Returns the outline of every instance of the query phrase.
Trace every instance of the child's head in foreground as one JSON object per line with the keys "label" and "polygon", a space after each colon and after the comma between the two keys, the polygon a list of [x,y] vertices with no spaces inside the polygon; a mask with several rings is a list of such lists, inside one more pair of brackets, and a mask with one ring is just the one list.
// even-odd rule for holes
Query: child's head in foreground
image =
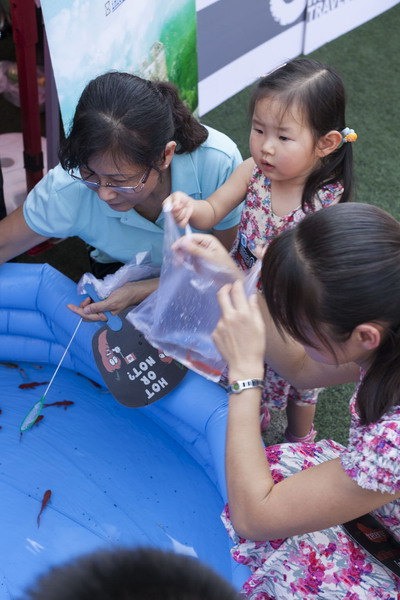
{"label": "child's head in foreground", "polygon": [[196,559],[186,556],[153,548],[130,549],[121,548],[113,550],[104,550],[80,557],[64,565],[55,567],[41,578],[25,593],[24,600],[238,600],[238,596],[234,588],[219,575]]}

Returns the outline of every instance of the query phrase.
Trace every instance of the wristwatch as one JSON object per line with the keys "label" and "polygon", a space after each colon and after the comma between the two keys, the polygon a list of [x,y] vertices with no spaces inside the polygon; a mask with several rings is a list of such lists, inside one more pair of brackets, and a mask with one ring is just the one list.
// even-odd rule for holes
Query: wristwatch
{"label": "wristwatch", "polygon": [[247,380],[237,380],[233,381],[230,385],[228,385],[226,389],[228,394],[239,394],[244,390],[257,387],[264,388],[264,381],[261,379],[249,379]]}

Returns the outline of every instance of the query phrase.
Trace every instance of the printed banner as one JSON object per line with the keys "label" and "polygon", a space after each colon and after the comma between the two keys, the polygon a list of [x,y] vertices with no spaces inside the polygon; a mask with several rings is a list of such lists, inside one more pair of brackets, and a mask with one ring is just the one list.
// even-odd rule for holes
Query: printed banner
{"label": "printed banner", "polygon": [[398,4],[398,0],[307,0],[307,12],[304,45],[303,53],[308,54],[324,44],[346,33]]}
{"label": "printed banner", "polygon": [[257,80],[257,78],[296,56],[309,53],[324,44],[364,23],[397,4],[399,0],[279,0],[159,0],[41,0],[42,7],[64,125],[68,129],[79,95],[88,81],[97,75],[111,69],[123,70],[141,75],[146,78],[168,79],[177,84],[182,97],[191,109],[201,116]]}
{"label": "printed banner", "polygon": [[246,0],[197,0],[197,22],[199,81],[199,113],[202,115],[252,83],[260,76],[301,53],[303,48],[306,0]]}
{"label": "printed banner", "polygon": [[178,86],[181,96],[194,112],[198,104],[197,89],[196,12],[195,0],[41,0],[42,9],[64,126],[68,130],[80,95],[86,84],[96,76],[110,70],[119,70],[133,73],[148,79],[170,80]]}

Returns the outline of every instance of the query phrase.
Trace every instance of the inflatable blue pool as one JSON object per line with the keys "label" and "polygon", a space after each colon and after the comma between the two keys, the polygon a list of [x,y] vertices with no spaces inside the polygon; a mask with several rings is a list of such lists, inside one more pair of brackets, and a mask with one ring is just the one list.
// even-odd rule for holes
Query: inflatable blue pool
{"label": "inflatable blue pool", "polygon": [[177,388],[156,403],[144,408],[128,408],[116,402],[105,387],[93,358],[91,340],[98,328],[96,324],[83,323],[46,398],[41,420],[21,435],[19,429],[22,419],[44,391],[44,384],[49,381],[78,322],[78,317],[65,308],[67,303],[80,301],[73,282],[48,265],[6,264],[0,267],[0,374],[2,391],[0,402],[0,495],[1,517],[0,544],[0,600],[14,599],[43,572],[78,555],[103,547],[122,546],[154,546],[196,556],[238,587],[248,575],[247,569],[234,563],[229,554],[230,542],[219,517],[226,498],[224,475],[224,454],[226,411],[226,395],[219,386],[189,371]]}

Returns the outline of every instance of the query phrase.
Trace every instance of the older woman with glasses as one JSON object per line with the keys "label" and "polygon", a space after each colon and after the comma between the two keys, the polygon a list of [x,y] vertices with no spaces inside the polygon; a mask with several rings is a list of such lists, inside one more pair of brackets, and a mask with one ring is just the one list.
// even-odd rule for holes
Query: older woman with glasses
{"label": "older woman with glasses", "polygon": [[[99,278],[114,271],[141,251],[151,251],[154,264],[162,264],[163,219],[162,202],[172,191],[183,190],[195,199],[206,198],[222,185],[241,161],[240,153],[232,140],[223,134],[199,123],[179,98],[176,88],[168,82],[152,82],[128,73],[110,72],[91,80],[80,97],[69,133],[59,149],[60,164],[46,175],[29,194],[23,205],[0,222],[0,261],[5,262],[49,238],[78,236],[91,247],[90,257],[94,274]],[[72,309],[89,320],[106,320],[99,310],[110,310],[117,313],[127,306],[139,303],[157,288],[158,280],[148,280],[129,284],[122,290],[115,291],[106,302],[83,309],[89,300]],[[227,248],[233,243],[241,210],[240,206],[220,222],[213,232]]]}

